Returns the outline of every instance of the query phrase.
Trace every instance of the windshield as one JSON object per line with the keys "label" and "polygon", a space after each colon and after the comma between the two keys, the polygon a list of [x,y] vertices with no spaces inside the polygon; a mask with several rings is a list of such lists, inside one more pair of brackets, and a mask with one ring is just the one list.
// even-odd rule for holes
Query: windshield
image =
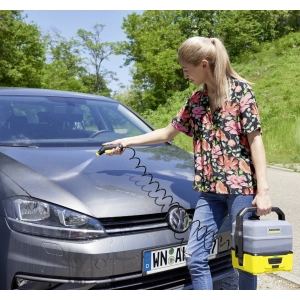
{"label": "windshield", "polygon": [[0,96],[0,145],[11,146],[52,146],[62,145],[66,146],[73,145],[82,146],[102,143],[125,137],[139,135],[153,130],[144,121],[120,103],[110,101],[79,98],[47,97],[25,96]]}

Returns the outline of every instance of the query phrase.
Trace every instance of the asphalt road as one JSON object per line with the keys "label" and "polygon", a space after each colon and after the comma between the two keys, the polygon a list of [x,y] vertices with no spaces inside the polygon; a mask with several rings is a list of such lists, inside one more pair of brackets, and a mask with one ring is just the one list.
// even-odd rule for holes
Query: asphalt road
{"label": "asphalt road", "polygon": [[[291,272],[275,272],[276,275],[282,278],[290,281],[296,284],[300,285],[300,214],[300,173],[276,167],[268,167],[267,171],[269,187],[269,191],[273,207],[279,207],[284,212],[286,220],[292,225],[293,239],[293,248],[292,250],[294,254],[293,268]],[[273,211],[270,215],[263,217],[270,219],[278,219],[278,215]]]}
{"label": "asphalt road", "polygon": [[279,273],[268,273],[264,274],[259,274],[258,277],[258,283],[257,290],[300,290],[300,285],[297,284],[278,275]]}

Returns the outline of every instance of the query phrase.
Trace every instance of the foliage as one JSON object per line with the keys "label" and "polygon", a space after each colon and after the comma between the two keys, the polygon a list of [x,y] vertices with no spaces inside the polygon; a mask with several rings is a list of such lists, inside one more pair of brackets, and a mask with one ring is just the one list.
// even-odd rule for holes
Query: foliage
{"label": "foliage", "polygon": [[135,95],[130,105],[138,111],[148,108],[152,109],[165,102],[165,99],[172,95],[174,90],[182,90],[186,87],[186,83],[182,77],[182,73],[177,61],[176,50],[185,38],[180,31],[179,24],[174,21],[177,15],[176,11],[157,11],[145,11],[141,16],[135,13],[131,14],[125,20],[122,27],[125,31],[127,35],[128,42],[120,43],[118,52],[126,56],[125,66],[134,62],[134,67],[132,70],[132,75],[133,83],[132,90],[136,91]]}
{"label": "foliage", "polygon": [[41,87],[41,71],[43,67],[45,59],[45,47],[42,41],[41,35],[36,25],[32,24],[28,24],[25,22],[21,11],[15,11],[1,10],[0,15],[0,85],[3,86]]}
{"label": "foliage", "polygon": [[[255,53],[245,62],[243,54],[241,59],[237,58],[235,63],[232,64],[235,70],[243,77],[255,83],[253,88],[259,108],[263,131],[263,138],[267,156],[268,163],[300,163],[300,103],[298,99],[300,92],[300,85],[298,84],[300,79],[299,65],[300,55],[300,33],[291,33],[274,42],[263,43],[261,46],[261,52]],[[184,104],[191,92],[195,87],[191,86],[185,92],[175,92],[173,96],[168,99],[165,105],[161,105],[155,110],[146,110],[142,115],[145,119],[151,123],[157,128],[165,127],[177,113]],[[184,149],[192,152],[192,139],[181,134],[174,139],[174,144]]]}
{"label": "foliage", "polygon": [[231,60],[234,61],[240,54],[260,52],[260,44],[269,41],[273,41],[289,33],[300,29],[300,11],[252,10],[222,10],[218,11],[206,10],[169,10],[165,11],[147,10],[141,15],[134,13],[129,15],[124,21],[122,26],[127,36],[128,41],[119,44],[118,53],[126,56],[125,65],[132,65],[133,84],[131,88],[135,93],[130,105],[139,112],[149,108],[154,109],[165,103],[174,92],[184,90],[187,86],[177,61],[177,55],[176,50],[185,39],[194,35],[220,38],[224,43],[229,53]]}
{"label": "foliage", "polygon": [[72,91],[83,92],[89,92],[88,85],[85,85],[81,78],[87,72],[83,64],[84,61],[80,53],[80,44],[73,38],[69,40],[63,37],[58,32],[53,32],[53,34],[47,34],[44,38],[48,48],[48,62],[44,66],[43,70],[42,85],[43,88]]}
{"label": "foliage", "polygon": [[295,11],[265,10],[235,10],[231,11],[218,11],[216,15],[218,21],[216,29],[216,34],[225,44],[229,54],[233,61],[240,55],[246,51],[256,52],[259,51],[259,45],[264,42],[273,41],[293,31],[299,31],[300,27],[300,23],[293,22],[296,16],[300,17],[299,12]]}
{"label": "foliage", "polygon": [[26,18],[22,16],[23,11],[0,11],[0,86],[25,87],[36,87],[61,90],[65,90],[99,94],[110,96],[112,91],[108,88],[108,84],[113,80],[117,80],[114,72],[103,68],[103,62],[108,59],[114,52],[115,44],[101,41],[101,34],[105,26],[101,24],[97,24],[93,27],[93,31],[87,31],[81,28],[77,32],[77,37],[68,40],[59,34],[57,30],[43,36],[36,24],[28,24],[25,22]]}
{"label": "foliage", "polygon": [[203,36],[212,37],[216,35],[215,29],[218,23],[216,16],[216,11],[210,10],[182,10],[178,12],[177,22],[179,23],[180,29],[185,39],[189,37],[198,36]]}
{"label": "foliage", "polygon": [[243,62],[234,64],[237,71],[251,80],[255,82],[254,89],[257,99],[259,105],[263,128],[263,136],[267,152],[268,162],[280,163],[300,162],[300,144],[297,135],[299,123],[296,122],[300,117],[300,103],[298,99],[300,91],[299,82],[300,77],[299,66],[298,62],[300,57],[300,33],[290,33],[282,38],[271,43],[263,43],[261,52],[254,54],[247,63]]}
{"label": "foliage", "polygon": [[103,61],[108,60],[110,56],[114,53],[114,43],[104,42],[101,41],[101,34],[105,26],[101,24],[97,24],[93,26],[93,32],[80,29],[76,32],[78,36],[81,41],[81,45],[86,54],[88,54],[88,60],[90,64],[94,70],[89,75],[89,79],[94,82],[93,87],[89,92],[95,94],[102,94],[109,95],[111,91],[107,87],[108,83],[112,80],[117,80],[114,72],[107,70],[103,67]]}
{"label": "foliage", "polygon": [[[177,114],[181,108],[188,99],[190,95],[195,88],[195,86],[191,84],[185,91],[181,92],[177,91],[170,97],[164,105],[160,105],[156,110],[152,110],[148,109],[140,114],[147,120],[156,128],[161,128],[167,126],[171,121]],[[189,137],[183,134],[179,134],[174,140],[174,144],[188,151],[193,152],[192,141],[191,137]]]}

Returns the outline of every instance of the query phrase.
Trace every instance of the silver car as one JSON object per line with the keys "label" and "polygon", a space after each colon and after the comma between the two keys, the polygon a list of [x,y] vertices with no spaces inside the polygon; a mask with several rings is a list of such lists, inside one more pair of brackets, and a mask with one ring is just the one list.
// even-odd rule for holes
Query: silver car
{"label": "silver car", "polygon": [[[0,88],[0,226],[1,233],[0,254],[0,289],[192,289],[191,280],[184,258],[184,252],[189,233],[189,226],[198,198],[198,193],[192,189],[194,167],[193,155],[169,143],[126,149],[123,155],[111,157],[102,154],[102,143],[123,137],[137,135],[152,131],[153,127],[137,114],[116,100],[94,95],[48,90],[13,88]],[[214,282],[220,282],[234,274],[230,252],[230,224],[227,218],[215,239],[210,258],[210,266]]]}

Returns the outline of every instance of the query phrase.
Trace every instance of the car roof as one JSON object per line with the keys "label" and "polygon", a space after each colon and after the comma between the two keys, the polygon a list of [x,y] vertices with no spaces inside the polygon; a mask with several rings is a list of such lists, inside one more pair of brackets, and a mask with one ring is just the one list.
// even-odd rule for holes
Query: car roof
{"label": "car roof", "polygon": [[68,97],[77,98],[87,98],[97,100],[104,100],[109,101],[118,102],[117,100],[107,97],[103,96],[84,93],[66,91],[56,90],[47,89],[31,88],[6,87],[0,87],[0,95],[21,96],[50,96],[61,97],[70,98]]}

